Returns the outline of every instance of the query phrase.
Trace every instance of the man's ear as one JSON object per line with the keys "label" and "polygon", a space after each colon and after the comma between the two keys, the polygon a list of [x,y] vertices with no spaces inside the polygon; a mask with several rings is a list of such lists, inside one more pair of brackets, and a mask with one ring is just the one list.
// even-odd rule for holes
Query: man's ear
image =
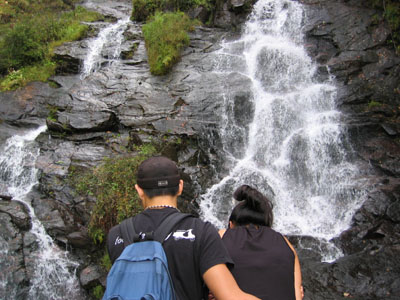
{"label": "man's ear", "polygon": [[144,200],[144,193],[143,189],[138,186],[138,184],[135,184],[135,188],[138,194],[140,199],[143,200]]}
{"label": "man's ear", "polygon": [[234,223],[231,221],[229,221],[229,228],[231,228],[231,229],[235,227]]}
{"label": "man's ear", "polygon": [[179,184],[179,188],[178,191],[177,196],[180,196],[182,194],[184,182],[182,181],[184,180],[180,180]]}

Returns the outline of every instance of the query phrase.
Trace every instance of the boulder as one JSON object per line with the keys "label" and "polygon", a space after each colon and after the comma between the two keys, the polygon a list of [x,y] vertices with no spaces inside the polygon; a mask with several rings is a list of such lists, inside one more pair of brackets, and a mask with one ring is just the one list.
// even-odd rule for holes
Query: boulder
{"label": "boulder", "polygon": [[81,271],[79,276],[81,284],[83,287],[89,289],[99,284],[103,281],[104,274],[104,270],[102,270],[102,268],[97,265],[89,265]]}
{"label": "boulder", "polygon": [[[11,218],[14,224],[20,229],[25,231],[30,229],[31,227],[31,218],[29,214],[29,210],[26,205],[25,203],[16,200],[10,201],[1,201],[0,199],[0,212],[8,214]],[[5,199],[7,200],[11,200],[11,198],[9,199]]]}

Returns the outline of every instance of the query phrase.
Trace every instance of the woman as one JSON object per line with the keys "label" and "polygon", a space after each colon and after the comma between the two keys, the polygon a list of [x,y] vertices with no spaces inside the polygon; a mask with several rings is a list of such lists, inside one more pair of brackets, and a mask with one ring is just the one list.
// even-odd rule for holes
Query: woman
{"label": "woman", "polygon": [[273,218],[272,205],[268,198],[257,190],[247,185],[241,185],[234,193],[234,198],[240,202],[233,210],[230,217],[228,229],[219,230],[221,237],[235,264],[231,271],[241,289],[264,300],[301,300],[304,295],[301,280],[301,273],[299,260],[293,247],[287,239],[279,233],[271,229]]}

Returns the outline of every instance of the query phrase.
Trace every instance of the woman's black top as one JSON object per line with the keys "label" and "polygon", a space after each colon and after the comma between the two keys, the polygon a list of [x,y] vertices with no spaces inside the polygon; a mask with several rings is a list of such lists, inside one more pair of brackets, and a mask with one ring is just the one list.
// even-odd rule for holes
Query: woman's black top
{"label": "woman's black top", "polygon": [[258,228],[252,225],[248,227],[240,226],[227,230],[222,239],[230,255],[234,262],[234,266],[231,271],[241,289],[246,292],[254,295],[264,300],[295,300],[294,277],[294,254],[281,234],[268,227],[262,226]]}

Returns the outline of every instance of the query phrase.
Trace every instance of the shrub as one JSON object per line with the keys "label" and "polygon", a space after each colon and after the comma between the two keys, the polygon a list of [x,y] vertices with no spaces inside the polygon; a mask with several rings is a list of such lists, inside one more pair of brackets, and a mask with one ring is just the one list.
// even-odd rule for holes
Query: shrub
{"label": "shrub", "polygon": [[[33,64],[44,59],[47,53],[47,49],[43,39],[43,33],[40,32],[42,29],[37,30],[37,23],[30,19],[27,18],[15,24],[5,35],[2,41],[1,50],[0,68],[6,69],[10,68],[17,69],[23,66]],[[46,27],[42,30],[47,30]],[[46,26],[39,26],[42,27]]]}
{"label": "shrub", "polygon": [[142,21],[146,21],[148,17],[154,15],[157,10],[161,10],[162,8],[162,4],[163,0],[133,0],[132,3],[132,7],[131,20],[140,22]]}
{"label": "shrub", "polygon": [[107,158],[102,165],[90,171],[80,175],[73,172],[71,174],[72,183],[79,194],[94,195],[97,200],[95,205],[91,213],[89,224],[89,234],[95,243],[102,243],[106,234],[112,226],[116,225],[124,219],[140,212],[142,208],[134,186],[136,183],[136,174],[137,168],[142,161],[153,155],[156,151],[154,147],[148,143],[140,147],[137,155],[133,156]]}
{"label": "shrub", "polygon": [[188,16],[181,12],[171,13],[159,13],[159,12],[143,26],[143,31],[151,73],[155,75],[165,75],[180,58],[180,50],[189,43],[189,38],[187,31],[192,30],[194,23],[190,20]]}

